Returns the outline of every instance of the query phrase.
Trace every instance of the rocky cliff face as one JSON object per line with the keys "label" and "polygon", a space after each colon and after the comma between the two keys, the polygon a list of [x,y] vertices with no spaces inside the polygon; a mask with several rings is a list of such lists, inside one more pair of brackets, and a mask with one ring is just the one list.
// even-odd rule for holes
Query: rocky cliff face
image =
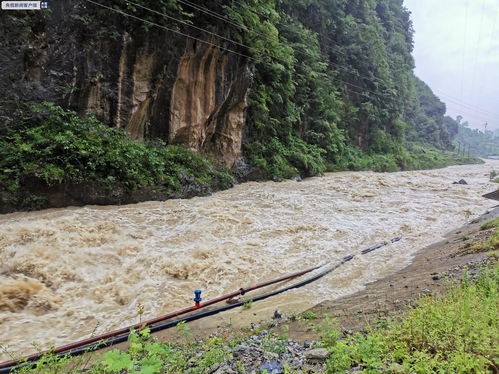
{"label": "rocky cliff face", "polygon": [[52,101],[80,112],[91,112],[104,122],[129,131],[134,138],[160,138],[166,141],[187,146],[195,150],[212,154],[231,168],[240,155],[245,112],[251,77],[242,58],[233,54],[227,54],[223,50],[154,28],[144,32],[141,25],[125,26],[122,20],[112,19],[103,27],[89,15],[85,3],[79,0],[69,0],[62,2],[53,2],[51,13],[29,12],[2,12],[1,30],[3,36],[0,45],[0,94],[4,99],[0,115],[8,118],[17,107],[20,101]]}
{"label": "rocky cliff face", "polygon": [[192,149],[201,150],[217,155],[229,166],[233,166],[241,151],[242,132],[244,125],[244,112],[247,106],[247,95],[249,88],[250,76],[245,66],[237,66],[237,61],[232,57],[222,54],[218,48],[204,44],[197,44],[189,42],[179,63],[175,82],[172,89],[170,109],[170,128],[169,139],[173,143],[186,145]]}

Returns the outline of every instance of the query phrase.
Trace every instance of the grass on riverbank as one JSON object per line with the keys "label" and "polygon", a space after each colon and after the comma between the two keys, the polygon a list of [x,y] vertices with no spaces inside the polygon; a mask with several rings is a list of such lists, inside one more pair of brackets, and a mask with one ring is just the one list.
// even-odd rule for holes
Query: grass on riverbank
{"label": "grass on riverbank", "polygon": [[397,322],[384,327],[371,329],[368,334],[357,334],[347,339],[339,339],[339,332],[334,328],[326,328],[322,335],[322,344],[332,353],[327,363],[327,370],[331,373],[339,373],[354,367],[360,367],[367,373],[395,372],[406,373],[483,373],[497,371],[499,352],[497,344],[498,332],[498,311],[499,272],[497,266],[494,270],[489,269],[480,274],[475,281],[465,278],[460,285],[452,288],[443,296],[422,298],[403,318],[401,322]]}
{"label": "grass on riverbank", "polygon": [[482,242],[475,243],[471,248],[471,252],[487,252],[487,256],[497,259],[499,258],[499,218],[495,219],[487,222],[481,225],[480,228],[482,230],[486,230],[495,229],[490,236],[486,241]]}
{"label": "grass on riverbank", "polygon": [[447,150],[440,150],[428,144],[414,143],[409,143],[406,145],[400,144],[391,147],[389,152],[379,153],[367,153],[355,148],[349,148],[343,158],[336,164],[332,164],[328,166],[328,171],[351,170],[370,170],[378,172],[394,172],[404,170],[417,170],[443,168],[451,165],[480,164],[484,162],[480,159],[475,157],[470,157]]}

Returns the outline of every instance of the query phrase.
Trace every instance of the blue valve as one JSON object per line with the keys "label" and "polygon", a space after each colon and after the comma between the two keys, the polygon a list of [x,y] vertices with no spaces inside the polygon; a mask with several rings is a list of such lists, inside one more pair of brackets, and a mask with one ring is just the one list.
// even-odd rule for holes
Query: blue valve
{"label": "blue valve", "polygon": [[202,300],[201,296],[201,292],[203,291],[200,290],[195,290],[194,292],[195,296],[194,301],[196,304],[198,306]]}

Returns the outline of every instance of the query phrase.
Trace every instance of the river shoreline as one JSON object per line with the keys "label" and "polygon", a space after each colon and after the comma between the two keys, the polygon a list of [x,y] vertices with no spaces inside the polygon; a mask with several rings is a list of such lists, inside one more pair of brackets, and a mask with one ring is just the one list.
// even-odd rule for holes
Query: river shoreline
{"label": "river shoreline", "polygon": [[[409,265],[389,276],[367,285],[365,289],[354,294],[332,301],[324,301],[302,313],[284,314],[277,310],[273,318],[260,321],[243,328],[231,326],[226,324],[215,328],[204,320],[188,323],[186,328],[166,330],[152,335],[154,341],[176,344],[178,350],[189,357],[193,355],[200,358],[210,350],[210,342],[219,342],[221,351],[227,356],[205,370],[211,373],[222,374],[234,374],[242,372],[260,373],[264,370],[273,373],[285,373],[284,368],[309,373],[322,373],[327,371],[326,360],[329,355],[321,346],[322,325],[330,327],[331,318],[337,321],[336,325],[341,334],[340,338],[347,339],[358,331],[366,335],[370,328],[379,324],[399,319],[421,296],[433,296],[442,294],[466,273],[472,280],[487,266],[493,265],[497,258],[483,252],[466,253],[473,244],[486,241],[495,229],[482,230],[481,224],[499,217],[499,208],[496,207],[465,225],[448,233],[444,239],[419,250]],[[88,366],[102,361],[102,355],[113,349],[127,350],[130,343],[122,343],[101,351],[84,360]],[[360,365],[347,372],[352,374],[364,371]],[[206,319],[218,319],[217,315]],[[394,364],[393,368],[398,369],[400,365]]]}
{"label": "river shoreline", "polygon": [[[366,256],[359,256],[314,284],[256,303],[250,309],[225,312],[217,319],[204,319],[199,330],[214,331],[218,327],[243,328],[272,317],[277,307],[284,315],[299,314],[325,300],[335,300],[362,290],[366,285],[397,272],[411,262],[416,250],[440,239],[450,227],[455,227],[481,215],[491,204],[479,196],[495,188],[488,176],[498,162],[489,162],[483,165],[452,167],[435,171],[388,173],[358,172],[341,172],[302,181],[247,183],[206,198],[141,203],[136,205],[58,209],[0,216],[0,253],[4,267],[0,279],[6,305],[15,305],[0,313],[0,322],[4,328],[0,335],[1,340],[11,345],[10,351],[29,355],[30,343],[35,341],[42,347],[57,346],[138,322],[137,311],[140,305],[145,312],[142,319],[152,318],[192,305],[192,290],[201,289],[205,300],[257,283],[282,276],[326,262],[333,264],[350,254],[396,237],[403,237],[402,241],[388,245]],[[468,181],[469,185],[452,185],[462,177]],[[191,331],[198,333],[198,327],[193,323]]]}
{"label": "river shoreline", "polygon": [[[325,176],[321,173],[314,176],[306,177],[296,176],[289,179],[276,178],[268,179],[261,178],[262,173],[244,171],[232,170],[234,181],[227,189],[224,183],[213,186],[197,182],[192,178],[186,175],[182,178],[182,191],[174,193],[161,192],[160,185],[153,188],[140,188],[136,190],[129,190],[123,185],[117,185],[112,188],[94,182],[74,183],[63,183],[52,185],[48,185],[41,180],[35,178],[27,179],[23,185],[23,190],[30,191],[24,202],[20,205],[16,200],[15,193],[0,188],[0,216],[13,213],[37,211],[49,209],[83,207],[88,205],[107,206],[120,206],[155,201],[159,202],[176,199],[191,199],[197,197],[205,197],[210,196],[214,193],[230,189],[237,185],[254,182],[271,182],[280,183],[287,180],[299,182]],[[434,170],[443,169],[449,166],[460,166],[476,164],[476,162],[461,163],[421,170]],[[353,170],[341,170],[339,171],[328,171],[326,174],[346,172]],[[414,171],[422,169],[405,169],[394,172]],[[246,169],[255,170],[244,164]]]}
{"label": "river shoreline", "polygon": [[[486,231],[480,229],[481,224],[499,217],[499,207],[495,207],[480,217],[457,229],[450,231],[443,240],[420,249],[408,266],[382,279],[366,285],[365,289],[354,294],[332,301],[323,301],[307,311],[320,316],[327,316],[337,319],[340,327],[345,331],[351,331],[361,330],[374,321],[381,319],[398,317],[413,305],[413,301],[424,295],[436,295],[444,293],[452,280],[462,279],[464,272],[473,277],[488,260],[489,254],[482,252],[473,253],[466,250],[476,243],[482,242],[491,235],[493,229]],[[289,325],[290,337],[300,340],[319,338],[316,334],[303,324],[298,321]],[[495,204],[491,199],[491,206]]]}
{"label": "river shoreline", "polygon": [[[493,207],[488,212],[464,225],[447,233],[444,239],[418,250],[413,259],[407,266],[383,278],[368,284],[361,291],[333,300],[325,300],[304,311],[282,313],[281,308],[277,306],[278,314],[284,314],[282,318],[265,318],[241,328],[240,323],[229,324],[218,315],[189,323],[190,330],[195,338],[204,339],[214,336],[221,336],[225,337],[251,334],[263,330],[268,330],[278,335],[285,334],[291,339],[300,343],[319,340],[319,335],[310,322],[317,322],[327,317],[338,320],[338,327],[344,331],[359,331],[367,327],[371,322],[385,318],[395,318],[403,313],[419,298],[424,295],[437,295],[445,292],[453,280],[461,279],[466,271],[472,276],[488,261],[489,255],[483,252],[466,253],[466,249],[490,236],[493,230],[481,230],[480,227],[483,223],[499,217],[499,207]],[[175,340],[180,334],[172,329],[154,335],[161,341]],[[299,317],[304,315],[314,315],[313,319]],[[126,343],[119,347],[125,348]],[[258,319],[257,312],[254,319]]]}

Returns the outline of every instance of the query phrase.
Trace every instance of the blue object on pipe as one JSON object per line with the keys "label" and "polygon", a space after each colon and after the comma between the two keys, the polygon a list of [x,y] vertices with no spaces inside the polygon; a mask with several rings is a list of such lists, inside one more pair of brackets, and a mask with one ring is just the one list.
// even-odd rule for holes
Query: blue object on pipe
{"label": "blue object on pipe", "polygon": [[202,301],[201,294],[202,291],[200,290],[195,290],[194,292],[195,296],[194,301],[196,304],[197,305]]}

